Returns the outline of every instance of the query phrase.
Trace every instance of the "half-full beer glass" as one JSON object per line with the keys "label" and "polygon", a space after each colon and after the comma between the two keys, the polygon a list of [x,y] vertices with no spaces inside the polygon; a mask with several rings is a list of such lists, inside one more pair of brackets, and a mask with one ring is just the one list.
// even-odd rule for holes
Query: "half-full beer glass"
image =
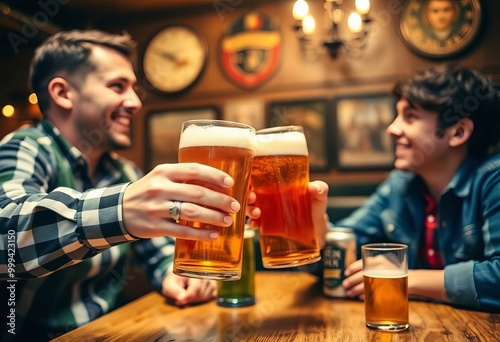
{"label": "half-full beer glass", "polygon": [[407,246],[403,244],[387,243],[375,243],[361,246],[362,252],[364,279],[365,300],[365,314],[367,327],[377,330],[390,331],[399,331],[409,328],[408,278],[408,269]]}
{"label": "half-full beer glass", "polygon": [[183,122],[179,146],[179,162],[195,162],[211,166],[228,173],[234,179],[235,185],[230,189],[224,189],[200,182],[196,183],[233,197],[241,204],[241,209],[237,214],[232,214],[233,222],[229,227],[220,227],[199,222],[183,221],[182,223],[196,228],[217,230],[220,236],[214,241],[198,241],[182,239],[176,239],[174,258],[174,273],[183,276],[221,280],[237,280],[241,277],[242,250],[245,222],[245,210],[250,180],[251,167],[254,154],[253,141],[255,129],[250,126],[234,122],[218,120],[192,120]]}
{"label": "half-full beer glass", "polygon": [[260,130],[256,132],[255,141],[255,156],[252,170],[251,185],[257,196],[256,206],[260,208],[262,213],[260,219],[260,244],[262,256],[263,266],[267,268],[280,268],[298,266],[312,263],[320,260],[320,253],[311,211],[310,196],[308,192],[309,176],[309,159],[306,139],[301,126],[284,126]]}

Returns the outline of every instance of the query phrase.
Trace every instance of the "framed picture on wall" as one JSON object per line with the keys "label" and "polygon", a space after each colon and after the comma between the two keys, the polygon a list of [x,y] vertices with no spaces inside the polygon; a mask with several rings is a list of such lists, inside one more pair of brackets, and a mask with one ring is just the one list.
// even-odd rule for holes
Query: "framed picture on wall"
{"label": "framed picture on wall", "polygon": [[483,18],[481,0],[407,0],[402,7],[400,18],[400,32],[403,40],[409,48],[421,56],[437,59],[445,59],[454,57],[468,49],[480,35]]}
{"label": "framed picture on wall", "polygon": [[178,149],[182,123],[187,120],[200,119],[220,119],[220,114],[218,108],[210,106],[211,107],[202,107],[181,109],[161,110],[148,113],[146,120],[145,166],[147,171],[151,170],[157,165],[163,163],[176,163],[178,160]]}
{"label": "framed picture on wall", "polygon": [[391,169],[394,159],[394,141],[386,132],[387,127],[395,117],[395,100],[388,94],[370,94],[342,97],[335,99],[336,123],[337,131],[335,135],[337,140],[337,166],[341,170]]}
{"label": "framed picture on wall", "polygon": [[223,116],[222,114],[224,120],[233,121],[243,123],[251,126],[258,130],[265,127],[265,103],[261,99],[254,98],[250,99],[235,100],[227,101],[224,105]]}
{"label": "framed picture on wall", "polygon": [[323,171],[327,170],[330,164],[329,151],[329,145],[331,145],[327,138],[326,130],[328,126],[328,100],[321,98],[317,99],[310,99],[291,101],[272,102],[269,107],[268,124],[269,127],[296,125],[303,127],[308,146],[311,171]]}

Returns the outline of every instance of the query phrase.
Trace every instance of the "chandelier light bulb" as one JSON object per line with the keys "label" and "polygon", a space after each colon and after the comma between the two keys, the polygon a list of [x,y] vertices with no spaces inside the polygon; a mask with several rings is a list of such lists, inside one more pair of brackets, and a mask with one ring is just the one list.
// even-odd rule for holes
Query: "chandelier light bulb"
{"label": "chandelier light bulb", "polygon": [[295,20],[303,20],[307,15],[309,10],[309,6],[305,0],[297,0],[294,5],[293,8],[292,13]]}
{"label": "chandelier light bulb", "polygon": [[[344,0],[324,0],[323,5],[323,23],[327,31],[325,35],[327,40],[316,42],[313,36],[317,25],[313,16],[309,14],[309,4],[304,0],[296,0],[293,7],[293,17],[295,21],[293,28],[299,41],[299,45],[306,59],[315,59],[320,56],[321,48],[325,48],[329,57],[335,59],[342,54],[349,58],[357,58],[362,56],[362,51],[367,47],[370,36],[369,33],[373,19],[369,17],[370,5],[370,0],[365,0],[345,1],[346,8],[351,8],[353,1],[356,8],[350,15],[343,7]],[[343,30],[346,30],[347,36],[343,36]],[[319,6],[317,2],[313,5]]]}
{"label": "chandelier light bulb", "polygon": [[341,9],[337,8],[332,13],[332,20],[334,23],[339,24],[343,16],[343,11]]}
{"label": "chandelier light bulb", "polygon": [[304,33],[304,34],[309,35],[313,33],[315,29],[316,24],[314,18],[310,15],[308,15],[303,19],[302,24],[302,29]]}
{"label": "chandelier light bulb", "polygon": [[369,0],[357,0],[355,1],[355,5],[357,12],[361,15],[365,15],[369,13],[370,9],[370,4]]}
{"label": "chandelier light bulb", "polygon": [[362,19],[359,13],[355,12],[353,12],[349,15],[348,20],[348,26],[350,30],[354,33],[358,33],[362,31],[363,25]]}

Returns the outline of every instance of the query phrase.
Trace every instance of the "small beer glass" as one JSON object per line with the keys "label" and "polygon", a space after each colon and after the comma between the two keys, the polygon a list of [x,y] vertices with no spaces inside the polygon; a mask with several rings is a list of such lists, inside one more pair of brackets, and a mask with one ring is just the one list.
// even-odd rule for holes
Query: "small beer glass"
{"label": "small beer glass", "polygon": [[238,280],[241,275],[242,251],[245,222],[245,210],[250,181],[250,176],[254,152],[253,148],[254,128],[244,124],[234,122],[218,120],[192,120],[183,122],[179,146],[179,162],[196,162],[217,168],[229,174],[234,179],[235,185],[230,189],[216,188],[212,185],[196,182],[233,197],[241,204],[241,210],[233,215],[233,223],[228,227],[221,227],[199,222],[182,221],[182,224],[202,229],[211,229],[219,232],[219,237],[213,241],[198,241],[182,239],[176,239],[173,271],[176,275],[219,280]]}
{"label": "small beer glass", "polygon": [[403,244],[387,243],[361,245],[363,264],[365,301],[365,308],[366,326],[371,329],[385,331],[399,331],[407,329],[409,325],[408,277],[408,269],[407,246]]}
{"label": "small beer glass", "polygon": [[255,232],[251,229],[247,228],[244,233],[243,257],[242,272],[240,280],[234,281],[218,281],[217,305],[227,307],[241,307],[255,304],[255,264],[254,241]]}
{"label": "small beer glass", "polygon": [[281,126],[257,131],[255,137],[255,156],[252,170],[251,185],[257,196],[256,206],[260,208],[262,213],[260,219],[260,244],[262,255],[263,266],[267,268],[281,268],[298,266],[312,263],[320,260],[320,251],[312,218],[310,196],[308,192],[309,176],[309,159],[306,139],[301,126]]}

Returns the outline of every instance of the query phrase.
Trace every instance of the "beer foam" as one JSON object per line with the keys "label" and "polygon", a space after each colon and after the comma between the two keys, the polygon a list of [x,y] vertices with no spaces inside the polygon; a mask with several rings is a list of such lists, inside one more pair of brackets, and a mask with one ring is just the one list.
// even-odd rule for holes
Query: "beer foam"
{"label": "beer foam", "polygon": [[179,144],[179,148],[183,148],[197,146],[223,146],[245,148],[253,149],[253,141],[254,133],[249,129],[243,129],[235,127],[211,126],[201,126],[191,125],[186,128],[181,135]]}
{"label": "beer foam", "polygon": [[402,270],[393,270],[395,269],[389,270],[380,270],[374,269],[376,270],[372,270],[364,271],[364,276],[365,276],[373,278],[378,278],[389,279],[402,278],[407,276],[407,272]]}
{"label": "beer foam", "polygon": [[307,142],[305,136],[302,132],[294,131],[287,132],[266,134],[256,134],[254,141],[255,156],[278,155],[295,155],[308,156]]}

